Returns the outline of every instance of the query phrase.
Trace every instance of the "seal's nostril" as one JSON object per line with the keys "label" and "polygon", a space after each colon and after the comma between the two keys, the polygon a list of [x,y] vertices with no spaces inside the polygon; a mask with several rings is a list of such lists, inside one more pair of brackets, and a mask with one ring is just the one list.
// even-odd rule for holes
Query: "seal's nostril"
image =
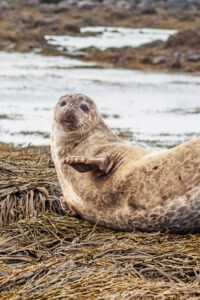
{"label": "seal's nostril", "polygon": [[66,101],[64,99],[60,104],[61,107],[66,105]]}
{"label": "seal's nostril", "polygon": [[69,123],[73,123],[75,118],[74,118],[73,114],[70,113],[66,115],[66,122]]}

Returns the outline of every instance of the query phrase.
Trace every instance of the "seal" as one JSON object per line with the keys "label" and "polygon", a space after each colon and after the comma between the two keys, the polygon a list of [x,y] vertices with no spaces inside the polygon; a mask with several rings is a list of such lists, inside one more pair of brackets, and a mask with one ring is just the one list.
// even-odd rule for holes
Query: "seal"
{"label": "seal", "polygon": [[197,138],[170,149],[157,152],[151,152],[138,146],[129,144],[114,134],[105,124],[93,100],[83,94],[68,94],[60,98],[54,109],[54,118],[51,139],[51,146],[52,156],[63,194],[62,203],[71,210],[87,221],[109,227],[113,229],[129,231],[137,230],[150,232],[154,231],[180,233],[193,233],[200,232],[200,139]]}

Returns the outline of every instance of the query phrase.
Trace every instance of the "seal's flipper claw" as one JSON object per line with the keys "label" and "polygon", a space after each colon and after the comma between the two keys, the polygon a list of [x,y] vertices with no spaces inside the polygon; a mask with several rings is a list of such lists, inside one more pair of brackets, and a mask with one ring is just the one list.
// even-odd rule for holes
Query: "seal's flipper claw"
{"label": "seal's flipper claw", "polygon": [[64,197],[60,197],[60,204],[63,211],[67,211],[67,213],[70,214],[68,215],[73,217],[77,216],[77,214],[73,207],[71,205],[67,203],[66,199]]}
{"label": "seal's flipper claw", "polygon": [[93,170],[93,166],[91,160],[84,157],[78,156],[69,156],[64,160],[64,164],[66,164],[70,166],[76,170],[82,173],[82,172],[86,172],[91,171]]}
{"label": "seal's flipper claw", "polygon": [[66,164],[72,167],[78,171],[81,172],[95,171],[102,174],[108,174],[111,169],[113,165],[113,163],[108,157],[108,156],[103,157],[91,158],[87,158],[80,156],[69,156],[64,160],[64,164]]}

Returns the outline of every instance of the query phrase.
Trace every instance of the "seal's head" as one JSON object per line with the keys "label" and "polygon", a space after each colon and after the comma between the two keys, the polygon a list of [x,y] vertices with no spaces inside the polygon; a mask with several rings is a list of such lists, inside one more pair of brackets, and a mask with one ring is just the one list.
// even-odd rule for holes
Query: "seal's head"
{"label": "seal's head", "polygon": [[93,100],[86,96],[81,94],[68,94],[61,97],[56,105],[54,109],[54,120],[56,124],[57,129],[61,130],[67,134],[76,136],[85,134],[88,130],[90,131],[98,124],[101,119],[101,117]]}

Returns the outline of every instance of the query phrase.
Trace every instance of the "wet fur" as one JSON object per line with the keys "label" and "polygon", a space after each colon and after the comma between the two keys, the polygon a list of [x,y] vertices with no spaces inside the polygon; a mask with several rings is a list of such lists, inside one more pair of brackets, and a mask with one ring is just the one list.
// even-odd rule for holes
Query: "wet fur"
{"label": "wet fur", "polygon": [[[52,154],[65,200],[67,205],[75,211],[83,218],[93,223],[97,223],[117,230],[168,231],[176,233],[200,232],[200,139],[191,140],[172,149],[161,152],[150,152],[142,148],[128,144],[123,141],[113,134],[103,121],[95,105],[92,100],[82,95],[76,94],[62,97],[67,101],[66,112],[69,108],[76,112],[75,123],[80,114],[81,122],[78,129],[71,132],[61,126],[56,117],[58,113],[62,114],[62,110],[56,106],[52,134]],[[81,173],[63,164],[64,159],[70,155],[88,157],[101,157],[107,155],[116,163],[116,167],[107,175],[98,177],[96,171]],[[76,109],[81,101],[88,102],[92,106],[90,114],[84,122],[84,115]]]}

